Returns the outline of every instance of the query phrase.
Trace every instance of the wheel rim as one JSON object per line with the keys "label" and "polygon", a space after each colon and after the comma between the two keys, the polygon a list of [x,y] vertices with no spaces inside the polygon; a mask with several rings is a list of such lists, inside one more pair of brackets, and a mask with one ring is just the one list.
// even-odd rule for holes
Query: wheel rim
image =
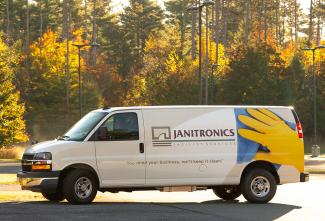
{"label": "wheel rim", "polygon": [[80,177],[76,182],[74,186],[75,193],[77,197],[81,199],[85,199],[87,198],[91,195],[93,187],[92,188],[92,183],[90,179],[86,177]]}
{"label": "wheel rim", "polygon": [[258,197],[265,197],[270,191],[270,183],[268,179],[266,177],[262,176],[258,176],[253,179],[251,183],[251,190],[254,195]]}
{"label": "wheel rim", "polygon": [[230,194],[232,194],[236,189],[233,187],[226,187],[225,188],[224,187],[225,193]]}

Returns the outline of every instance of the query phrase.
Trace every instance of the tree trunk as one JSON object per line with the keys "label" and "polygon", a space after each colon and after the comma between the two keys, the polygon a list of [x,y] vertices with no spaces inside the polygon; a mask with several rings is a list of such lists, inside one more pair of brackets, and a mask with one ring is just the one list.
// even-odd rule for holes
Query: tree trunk
{"label": "tree trunk", "polygon": [[6,0],[6,32],[7,38],[9,38],[10,32],[10,11],[9,0]]}
{"label": "tree trunk", "polygon": [[275,7],[276,12],[275,10],[276,16],[276,44],[278,47],[279,43],[279,38],[280,40],[279,33],[280,28],[279,19],[279,0],[276,0],[276,7],[275,5],[276,9]]}
{"label": "tree trunk", "polygon": [[[191,36],[191,52],[192,60],[194,60],[196,56],[195,57],[196,49],[195,33],[196,21],[196,12],[192,10],[192,19]],[[195,1],[196,3],[196,0],[194,1],[192,0],[192,4],[193,6]]]}
{"label": "tree trunk", "polygon": [[[259,3],[258,6],[258,10],[257,14],[258,18],[257,17],[258,22],[257,27],[258,25],[257,29],[258,35],[258,40],[257,38],[258,43],[260,42],[261,38],[261,25],[262,19],[261,21],[262,17],[261,6]],[[262,1],[262,6],[263,4],[263,2],[264,0]]]}
{"label": "tree trunk", "polygon": [[318,10],[317,15],[317,30],[316,41],[316,45],[320,45],[321,35],[320,37],[321,33],[321,11],[320,13],[321,7],[321,0],[318,0],[318,4],[317,6]]}
{"label": "tree trunk", "polygon": [[215,31],[213,30],[215,30],[214,26],[215,28],[215,11],[212,5],[211,16],[211,36],[212,42],[215,38]]}
{"label": "tree trunk", "polygon": [[88,1],[86,0],[84,0],[84,15],[83,28],[85,33],[88,33],[89,17],[88,14]]}
{"label": "tree trunk", "polygon": [[[220,0],[216,0],[215,3],[215,31],[214,29],[215,35],[215,40],[216,48],[215,55],[216,59],[215,63],[215,67],[211,68],[213,69],[217,72],[215,73],[218,74],[219,56],[219,52],[218,48],[219,44],[219,31],[220,25],[219,21],[220,17]],[[214,74],[213,71],[212,72],[211,79],[211,103],[212,105],[215,101],[216,95],[216,87]],[[213,30],[212,31],[213,33]]]}
{"label": "tree trunk", "polygon": [[[91,43],[95,43],[97,40],[97,32],[96,17],[97,1],[95,0],[93,0],[93,4],[92,21],[92,38]],[[91,60],[90,64],[92,65],[95,65],[96,63],[96,56],[97,50],[96,46],[92,46],[94,47],[91,47]]]}
{"label": "tree trunk", "polygon": [[39,5],[39,9],[40,23],[40,38],[42,38],[43,32],[43,22],[42,7],[42,0],[39,0],[38,5],[39,3],[38,7]]}
{"label": "tree trunk", "polygon": [[69,30],[70,26],[69,11],[69,4],[68,0],[63,0],[63,34],[64,38],[66,41],[66,53],[65,57],[66,61],[65,67],[66,81],[66,128],[69,128],[70,124],[70,79],[69,60],[69,51],[70,53],[69,44]]}
{"label": "tree trunk", "polygon": [[286,10],[286,4],[284,0],[282,7],[283,7],[282,9],[283,13],[282,18],[283,16],[282,21],[282,30],[281,41],[281,45],[284,45],[285,39],[285,35],[286,31],[285,26]]}
{"label": "tree trunk", "polygon": [[68,4],[68,0],[63,0],[63,28],[62,32],[63,32],[64,39],[68,39],[69,35],[68,25],[69,21]]}
{"label": "tree trunk", "polygon": [[29,49],[30,41],[30,23],[29,25],[30,21],[29,10],[29,5],[28,0],[26,0],[26,32],[25,45],[26,61],[26,67],[29,68],[30,58],[30,47]]}
{"label": "tree trunk", "polygon": [[227,13],[228,8],[227,7],[229,4],[229,0],[222,0],[222,7],[221,5],[222,11],[222,22],[223,26],[222,37],[222,41],[225,47],[227,47],[227,17],[228,11]]}
{"label": "tree trunk", "polygon": [[245,44],[247,44],[249,35],[250,25],[250,0],[247,0],[245,3],[245,31],[244,40]]}
{"label": "tree trunk", "polygon": [[295,37],[295,42],[297,42],[298,38],[298,9],[297,0],[295,0],[294,3],[295,4],[294,7],[294,21]]}
{"label": "tree trunk", "polygon": [[219,37],[219,32],[220,24],[219,26],[220,10],[220,0],[216,0],[216,6],[215,11],[216,9],[215,16],[215,35],[216,51],[216,64],[218,64],[218,53]]}
{"label": "tree trunk", "polygon": [[313,9],[313,0],[310,0],[310,7],[309,22],[309,33],[308,44],[311,45],[313,40],[313,12],[314,14]]}
{"label": "tree trunk", "polygon": [[180,48],[181,52],[180,55],[182,59],[183,57],[184,51],[185,35],[186,29],[185,12],[184,10],[186,6],[185,7],[185,3],[184,0],[182,0],[182,18],[180,27],[181,35],[181,44]]}
{"label": "tree trunk", "polygon": [[263,13],[264,27],[264,41],[266,44],[267,38],[267,33],[268,29],[267,22],[267,4],[266,0],[261,1],[263,2],[262,5],[263,9]]}

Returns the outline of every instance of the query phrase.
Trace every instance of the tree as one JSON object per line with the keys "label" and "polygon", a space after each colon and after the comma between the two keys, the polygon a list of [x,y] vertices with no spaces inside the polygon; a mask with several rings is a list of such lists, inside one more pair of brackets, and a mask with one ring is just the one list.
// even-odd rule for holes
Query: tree
{"label": "tree", "polygon": [[127,105],[155,105],[178,104],[195,104],[197,101],[196,93],[198,85],[196,73],[195,64],[190,57],[185,58],[181,58],[177,52],[181,46],[179,37],[171,34],[177,31],[169,27],[167,33],[160,32],[159,35],[150,37],[147,42],[144,51],[144,63],[146,64],[146,68],[142,69],[140,73],[136,75],[132,78],[132,84],[124,103]]}
{"label": "tree", "polygon": [[[29,99],[27,106],[27,118],[30,123],[28,128],[31,134],[37,138],[52,138],[61,134],[66,130],[66,123],[70,126],[79,118],[78,73],[78,53],[77,48],[72,46],[72,40],[68,41],[70,49],[69,63],[70,69],[70,116],[68,120],[66,117],[66,107],[65,103],[66,97],[66,77],[64,72],[65,68],[65,64],[66,42],[62,42],[58,41],[58,36],[55,32],[47,31],[43,36],[41,40],[42,44],[42,50],[39,50],[39,45],[35,43],[31,45],[31,60],[32,62],[30,87],[28,87],[26,93]],[[100,99],[99,90],[95,85],[94,77],[86,72],[85,63],[81,58],[82,86],[82,98],[83,114],[99,106]],[[81,41],[81,36],[82,31],[78,31],[73,33],[75,37],[74,41]]]}
{"label": "tree", "polygon": [[229,68],[222,80],[221,93],[224,103],[231,104],[258,104],[275,105],[286,104],[286,100],[282,93],[282,89],[286,87],[282,80],[286,77],[285,64],[279,53],[269,45],[263,43],[256,47],[240,45],[233,49],[231,53],[232,55],[229,62]]}
{"label": "tree", "polygon": [[25,142],[28,138],[25,131],[25,122],[23,116],[25,109],[24,105],[20,101],[20,94],[16,89],[13,83],[15,76],[15,67],[19,61],[19,52],[17,49],[20,44],[16,44],[10,47],[6,46],[4,42],[0,39],[0,148],[11,145],[18,142]]}
{"label": "tree", "polygon": [[124,9],[124,13],[122,13],[120,18],[124,32],[125,32],[126,38],[130,43],[131,49],[137,54],[141,56],[143,52],[147,38],[156,31],[162,28],[162,21],[164,17],[163,12],[160,7],[156,5],[153,1],[147,0],[138,1],[134,0],[130,0],[130,5]]}
{"label": "tree", "polygon": [[165,3],[166,10],[170,13],[168,15],[167,13],[168,23],[176,27],[178,27],[180,39],[180,45],[181,43],[180,51],[179,55],[181,56],[185,53],[186,53],[185,49],[186,35],[186,28],[191,22],[191,14],[186,11],[189,6],[190,1],[188,0],[180,0],[182,1],[177,0],[173,0]]}

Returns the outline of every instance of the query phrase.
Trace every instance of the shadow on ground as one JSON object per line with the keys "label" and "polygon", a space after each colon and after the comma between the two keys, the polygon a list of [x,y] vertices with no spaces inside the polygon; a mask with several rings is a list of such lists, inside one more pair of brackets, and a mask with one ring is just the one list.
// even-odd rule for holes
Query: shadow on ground
{"label": "shadow on ground", "polygon": [[301,207],[291,205],[271,203],[265,204],[252,204],[235,201],[227,202],[220,200],[215,200],[198,203],[131,203],[101,202],[95,202],[89,205],[71,205],[66,202],[56,203],[51,203],[46,201],[30,202],[6,202],[0,203],[0,220],[20,220],[23,218],[26,220],[44,220],[48,221],[57,220],[85,220],[89,221],[102,220],[257,220],[270,221],[278,218],[286,214],[295,209],[301,209]]}

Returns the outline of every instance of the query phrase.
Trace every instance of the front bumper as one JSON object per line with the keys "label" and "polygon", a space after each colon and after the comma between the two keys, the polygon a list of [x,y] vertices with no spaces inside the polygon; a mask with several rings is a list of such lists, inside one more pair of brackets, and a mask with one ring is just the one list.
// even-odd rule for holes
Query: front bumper
{"label": "front bumper", "polygon": [[301,173],[300,174],[300,182],[308,182],[309,180],[309,173],[305,172]]}
{"label": "front bumper", "polygon": [[60,171],[40,172],[22,172],[22,171],[17,173],[17,179],[21,186],[22,190],[30,190],[34,192],[43,192],[52,193],[56,192],[56,191],[58,187]]}

